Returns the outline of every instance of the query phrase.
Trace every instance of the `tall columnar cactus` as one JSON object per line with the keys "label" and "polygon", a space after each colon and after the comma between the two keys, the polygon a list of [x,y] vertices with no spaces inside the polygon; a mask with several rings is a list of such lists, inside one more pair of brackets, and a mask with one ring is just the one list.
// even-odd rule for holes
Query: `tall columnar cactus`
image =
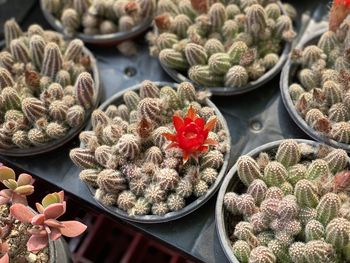
{"label": "tall columnar cactus", "polygon": [[[225,226],[235,226],[226,228],[228,238],[232,243],[232,252],[240,262],[294,262],[298,263],[313,262],[346,262],[348,258],[348,245],[350,241],[350,223],[348,214],[349,202],[347,184],[348,171],[338,172],[348,167],[347,159],[340,150],[318,146],[312,146],[292,140],[286,140],[281,142],[279,146],[265,152],[257,154],[253,157],[247,156],[241,156],[237,162],[237,174],[242,182],[247,186],[246,192],[239,194],[232,192],[228,192],[224,195],[223,202]],[[236,223],[239,216],[241,216],[241,220]]]}
{"label": "tall columnar cactus", "polygon": [[[35,146],[40,146],[63,137],[73,128],[79,128],[85,120],[85,111],[93,106],[95,102],[94,91],[94,83],[90,74],[91,68],[89,57],[85,56],[82,42],[78,39],[67,43],[63,40],[62,36],[52,31],[46,31],[36,24],[30,26],[27,32],[22,32],[14,19],[6,23],[6,40],[8,44],[7,51],[0,52],[0,107],[1,115],[0,126],[4,129],[3,144],[0,148],[29,148]],[[75,91],[72,84],[76,81],[78,86]],[[89,76],[85,78],[79,77],[77,81],[77,72],[82,76]],[[82,104],[85,108],[81,108],[78,104]]]}
{"label": "tall columnar cactus", "polygon": [[[95,198],[106,205],[114,205],[132,216],[154,215],[160,217],[170,212],[180,211],[187,205],[189,200],[206,195],[212,185],[217,182],[224,162],[224,155],[229,148],[227,133],[219,123],[215,110],[204,102],[202,94],[196,92],[194,86],[188,82],[181,83],[175,88],[168,86],[161,86],[149,80],[145,80],[140,85],[140,90],[127,90],[122,97],[123,101],[110,105],[104,110],[98,109],[93,112],[91,120],[92,130],[80,133],[81,148],[73,149],[70,154],[72,161],[83,170],[80,177],[82,181],[97,189]],[[234,200],[227,200],[227,205],[231,207],[232,212],[237,210],[253,213],[256,209],[254,198],[248,195],[241,199],[239,204]],[[101,184],[100,179],[105,170],[107,174],[118,174],[118,183],[123,178],[123,189],[117,188],[106,188],[106,184]],[[108,176],[108,186],[114,182],[112,176]],[[69,108],[67,115],[73,114]],[[97,177],[94,171],[100,171]]]}
{"label": "tall columnar cactus", "polygon": [[292,21],[283,11],[279,5],[253,0],[240,3],[209,1],[208,3],[184,0],[178,2],[174,0],[159,1],[157,5],[157,15],[154,20],[156,28],[155,33],[150,33],[148,39],[151,45],[150,50],[151,55],[158,56],[160,61],[164,66],[187,74],[189,78],[198,85],[206,87],[218,87],[224,85],[231,88],[245,88],[250,81],[257,80],[278,63],[279,55],[284,44],[293,40],[295,36],[292,26]]}

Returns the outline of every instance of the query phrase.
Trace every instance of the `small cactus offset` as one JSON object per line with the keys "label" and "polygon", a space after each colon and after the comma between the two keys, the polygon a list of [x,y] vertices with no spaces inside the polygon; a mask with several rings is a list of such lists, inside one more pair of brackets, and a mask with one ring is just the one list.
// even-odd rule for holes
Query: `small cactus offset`
{"label": "small cactus offset", "polygon": [[[85,131],[80,134],[81,147],[71,150],[70,157],[74,164],[83,170],[80,175],[80,179],[92,187],[97,188],[95,198],[105,205],[115,205],[130,216],[154,215],[160,217],[170,212],[180,211],[193,200],[205,195],[217,181],[224,163],[226,154],[229,149],[228,132],[221,126],[216,126],[219,120],[216,111],[203,100],[200,93],[195,91],[194,86],[188,82],[179,83],[176,88],[168,86],[162,86],[149,80],[144,80],[140,85],[140,90],[127,90],[122,97],[123,101],[115,105],[110,105],[104,110],[97,109],[92,114],[92,131]],[[227,201],[233,212],[238,206],[241,211],[256,211],[253,197],[249,195],[236,206],[236,201]],[[226,144],[228,148],[222,149],[221,144]],[[71,116],[73,112],[68,111],[67,115]]]}
{"label": "small cactus offset", "polygon": [[0,149],[20,148],[29,149],[36,146],[41,146],[59,139],[67,135],[71,128],[79,129],[86,119],[89,111],[95,104],[95,86],[94,81],[90,73],[92,70],[89,57],[84,54],[84,44],[79,40],[73,40],[69,43],[64,40],[61,35],[51,31],[46,31],[36,24],[29,27],[28,32],[21,31],[15,20],[9,20],[5,25],[5,35],[8,46],[5,51],[0,52],[0,127],[5,131]]}
{"label": "small cactus offset", "polygon": [[[238,177],[247,188],[245,193],[239,194],[232,192],[226,192],[223,199],[224,217],[227,235],[231,242],[233,254],[239,262],[292,262],[301,263],[312,262],[316,263],[327,262],[347,262],[350,237],[349,196],[349,184],[347,178],[349,173],[346,169],[350,166],[347,159],[341,150],[329,148],[324,154],[320,154],[322,146],[306,145],[305,143],[290,139],[283,141],[276,147],[265,152],[258,153],[254,156],[241,156],[238,160],[236,165]],[[237,220],[240,215],[241,221]]]}
{"label": "small cactus offset", "polygon": [[136,26],[142,23],[147,19],[152,16],[155,11],[155,1],[151,0],[112,0],[108,1],[100,0],[77,0],[66,2],[59,0],[43,0],[44,4],[43,7],[45,11],[50,13],[58,20],[62,23],[66,35],[73,36],[79,33],[83,33],[89,35],[99,35],[130,31]]}
{"label": "small cactus offset", "polygon": [[[296,81],[289,83],[289,94],[295,108],[298,113],[305,121],[308,126],[318,135],[342,144],[346,145],[350,144],[350,127],[348,121],[350,120],[348,82],[348,66],[349,56],[345,53],[349,47],[349,27],[340,27],[332,31],[328,30],[319,37],[318,43],[304,46],[302,49],[296,49],[293,53],[293,62],[298,68]],[[333,1],[334,6],[343,2],[348,1]],[[333,8],[331,10],[331,20],[335,18]],[[343,7],[339,7],[339,10],[350,10],[347,8]],[[346,18],[343,24],[348,23],[350,19]],[[344,14],[349,11],[340,11]]]}
{"label": "small cactus offset", "polygon": [[[268,1],[212,1],[162,0],[157,3],[157,15],[154,19],[155,32],[148,35],[151,55],[158,57],[163,66],[187,74],[188,78],[196,84],[205,87],[215,87],[244,88],[252,81],[258,80],[278,63],[283,45],[287,42],[292,41],[296,34],[293,30],[291,18],[285,15],[286,11],[282,5],[272,4]],[[290,5],[288,10],[295,10]]]}

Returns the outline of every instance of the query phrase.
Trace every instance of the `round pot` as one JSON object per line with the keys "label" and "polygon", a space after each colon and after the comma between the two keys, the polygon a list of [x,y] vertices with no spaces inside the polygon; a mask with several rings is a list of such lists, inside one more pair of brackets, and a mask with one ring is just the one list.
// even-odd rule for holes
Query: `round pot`
{"label": "round pot", "polygon": [[[170,212],[163,216],[152,215],[136,216],[130,216],[124,211],[115,206],[107,206],[103,204],[97,200],[98,203],[105,209],[116,216],[130,221],[141,223],[160,223],[178,219],[194,211],[206,203],[215,193],[218,189],[223,178],[226,173],[227,168],[229,163],[230,155],[230,148],[226,153],[224,157],[224,162],[216,180],[209,188],[206,194],[194,200],[183,208],[178,211],[174,212]],[[127,91],[136,91],[140,89],[141,84],[138,84],[122,91],[116,94],[103,103],[98,109],[104,110],[111,104],[117,105],[123,103],[123,94]],[[231,140],[227,124],[224,118],[217,107],[207,98],[206,104],[215,110],[215,113],[222,123],[225,130],[226,130],[229,143]],[[158,86],[165,86],[177,87],[177,84],[165,82],[153,82]],[[88,185],[89,192],[94,196],[96,189]],[[86,130],[91,130],[92,128],[91,123],[87,126]]]}
{"label": "round pot", "polygon": [[64,263],[68,263],[72,262],[72,257],[66,242],[64,239],[60,238],[59,240],[53,241],[49,241],[49,262],[52,263],[60,262]]}
{"label": "round pot", "polygon": [[[85,43],[99,45],[107,46],[116,45],[122,42],[136,37],[146,31],[150,26],[154,17],[146,17],[143,21],[134,27],[130,31],[126,32],[119,32],[110,34],[96,35],[89,35],[79,32],[74,36],[80,39]],[[49,12],[44,8],[43,0],[40,0],[40,6],[45,18],[48,22],[55,30],[64,34],[64,28],[61,22]]]}
{"label": "round pot", "polygon": [[84,47],[83,51],[85,55],[90,56],[91,64],[92,76],[94,80],[95,85],[95,89],[94,100],[95,102],[92,108],[85,112],[85,119],[83,123],[79,126],[74,128],[71,128],[67,134],[63,137],[59,139],[51,141],[45,145],[32,147],[25,149],[16,148],[8,149],[0,149],[0,154],[10,156],[19,156],[17,157],[26,156],[31,156],[48,152],[58,148],[66,143],[75,137],[84,127],[88,121],[91,114],[94,109],[98,106],[101,95],[102,85],[96,59],[90,50]]}
{"label": "round pot", "polygon": [[[259,79],[249,82],[246,86],[234,88],[230,87],[207,87],[199,85],[194,82],[188,78],[187,74],[183,72],[179,72],[178,70],[172,69],[166,66],[159,61],[162,67],[167,74],[178,83],[187,81],[192,83],[195,87],[201,90],[208,90],[214,95],[220,96],[231,95],[238,95],[250,92],[262,86],[275,77],[281,70],[288,57],[289,53],[291,49],[291,43],[285,43],[283,48],[280,53],[280,57],[278,63],[261,77]],[[278,3],[283,13],[283,14],[287,14],[286,13],[281,2],[279,0]]]}
{"label": "round pot", "polygon": [[[299,114],[295,108],[293,102],[289,93],[289,85],[292,84],[293,79],[297,73],[298,69],[298,65],[292,62],[291,58],[289,58],[284,67],[281,74],[280,83],[280,87],[282,99],[285,106],[289,114],[295,123],[309,136],[315,140],[325,143],[335,148],[341,148],[350,153],[350,145],[344,143],[338,142],[318,132],[309,126],[303,118]],[[327,31],[327,28],[323,28],[311,34],[301,42],[297,46],[297,48],[302,48],[310,44],[316,44],[321,35]]]}
{"label": "round pot", "polygon": [[[229,224],[228,221],[229,216],[232,216],[224,209],[223,205],[224,195],[228,192],[242,192],[242,190],[245,190],[245,187],[240,181],[237,174],[237,167],[235,164],[230,170],[226,176],[220,188],[217,199],[216,206],[215,217],[216,215],[216,228],[220,243],[223,249],[226,256],[230,262],[239,263],[239,262],[232,252],[232,248],[231,243],[227,234],[229,232],[235,227],[235,224]],[[279,140],[261,146],[256,148],[245,155],[255,158],[262,152],[276,152],[278,147],[285,140]],[[301,139],[294,139],[299,143],[303,143],[309,145],[314,149],[314,153],[316,153],[318,148],[323,144],[314,141]],[[349,157],[348,159],[349,163],[350,161]]]}

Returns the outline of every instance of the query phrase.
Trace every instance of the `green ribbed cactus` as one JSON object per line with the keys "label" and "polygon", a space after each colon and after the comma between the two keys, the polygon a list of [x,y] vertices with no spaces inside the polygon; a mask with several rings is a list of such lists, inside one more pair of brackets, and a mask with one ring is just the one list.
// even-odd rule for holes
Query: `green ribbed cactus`
{"label": "green ribbed cactus", "polygon": [[[70,156],[73,162],[82,169],[88,170],[81,176],[81,180],[96,188],[97,198],[100,202],[120,208],[131,216],[153,215],[161,217],[170,212],[178,211],[185,207],[190,201],[205,195],[218,180],[229,146],[227,132],[220,123],[216,125],[217,129],[208,129],[208,139],[217,141],[207,151],[201,152],[194,158],[184,163],[183,159],[185,155],[182,149],[170,141],[172,135],[182,124],[182,118],[184,118],[183,125],[193,125],[192,119],[196,118],[195,126],[202,127],[206,125],[215,125],[214,121],[217,117],[216,111],[203,100],[203,95],[195,90],[194,86],[189,81],[178,84],[176,88],[159,85],[146,79],[140,85],[140,90],[128,90],[122,95],[122,100],[103,109],[95,109],[91,116],[91,131],[85,131],[80,134],[81,148],[72,150]],[[124,181],[112,181],[109,172],[103,184],[99,183],[100,174],[97,178],[92,170],[114,171]],[[252,214],[256,209],[254,198],[242,199],[239,208],[245,213],[250,209]],[[78,104],[67,109],[67,118],[78,119],[78,116],[72,116],[78,111],[72,107],[79,107],[84,113],[84,108]],[[122,182],[123,188],[114,187],[114,182]],[[52,104],[60,104],[63,98]],[[233,206],[234,201],[226,201]],[[60,93],[55,89],[54,95]]]}
{"label": "green ribbed cactus", "polygon": [[[348,245],[350,241],[350,223],[348,215],[348,195],[344,188],[338,189],[339,179],[343,173],[338,173],[348,165],[343,151],[330,148],[326,149],[322,147],[306,145],[293,140],[286,140],[281,142],[279,146],[262,153],[256,153],[254,157],[242,156],[238,159],[236,166],[238,176],[247,188],[238,194],[234,192],[227,192],[224,196],[223,202],[224,212],[224,224],[231,227],[226,228],[227,236],[231,240],[233,254],[241,262],[295,262],[299,263],[314,262],[345,262],[348,258]],[[275,258],[263,258],[263,254],[270,251]],[[254,253],[257,248],[261,248],[260,254]],[[265,170],[262,176],[260,170]]]}
{"label": "green ribbed cactus", "polygon": [[[296,34],[293,30],[292,21],[287,15],[283,15],[283,11],[280,5],[266,1],[258,1],[254,0],[233,2],[218,1],[210,1],[205,4],[198,4],[188,0],[168,0],[157,3],[157,15],[154,19],[155,31],[149,35],[150,49],[151,55],[158,57],[163,66],[185,73],[187,71],[187,77],[200,86],[209,87],[218,87],[223,86],[234,87],[245,87],[251,81],[257,80],[278,63],[281,51],[285,43],[292,41]],[[230,77],[235,72],[228,73],[231,68],[238,65],[243,66],[246,73],[242,79],[241,72],[235,80]],[[226,75],[226,81],[221,77]],[[250,54],[253,49],[254,55]]]}
{"label": "green ribbed cactus", "polygon": [[318,204],[316,208],[317,214],[317,220],[318,220],[325,225],[327,225],[333,218],[337,217],[337,216],[339,212],[341,201],[337,194],[331,193],[326,193],[321,199]]}
{"label": "green ribbed cactus", "polygon": [[236,241],[232,246],[232,249],[235,256],[239,261],[240,262],[244,263],[248,263],[249,258],[251,251],[251,249],[249,245],[246,241],[238,240],[240,241]]}

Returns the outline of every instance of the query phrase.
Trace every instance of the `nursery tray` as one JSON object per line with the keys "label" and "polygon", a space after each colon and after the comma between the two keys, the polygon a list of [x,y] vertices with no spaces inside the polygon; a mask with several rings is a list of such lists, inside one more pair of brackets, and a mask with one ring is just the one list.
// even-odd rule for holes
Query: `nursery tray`
{"label": "nursery tray", "polygon": [[[136,37],[144,32],[150,27],[152,23],[153,17],[147,17],[137,25],[133,27],[130,31],[126,32],[120,32],[109,34],[93,35],[89,35],[79,32],[72,38],[77,38],[81,39],[85,43],[99,45],[115,45],[122,42],[126,40],[132,39]],[[61,22],[49,12],[45,9],[43,4],[43,0],[40,0],[40,6],[43,14],[47,21],[55,30],[64,34],[64,28]]]}
{"label": "nursery tray", "polygon": [[64,137],[54,140],[53,140],[46,144],[41,146],[35,146],[28,148],[23,149],[19,148],[4,149],[0,149],[0,154],[11,156],[31,156],[52,151],[60,147],[66,143],[74,138],[85,126],[90,118],[92,112],[98,105],[101,97],[101,93],[102,85],[96,59],[90,50],[84,47],[83,51],[85,55],[89,56],[91,60],[91,66],[92,74],[94,81],[95,85],[94,104],[92,108],[85,112],[85,120],[80,126],[72,128],[69,131]]}
{"label": "nursery tray", "polygon": [[[232,251],[232,246],[227,233],[231,231],[234,226],[233,224],[228,224],[228,218],[231,216],[228,212],[224,210],[223,205],[224,195],[228,192],[237,192],[238,188],[241,192],[242,189],[246,189],[243,185],[239,180],[237,173],[237,167],[238,166],[234,165],[225,177],[225,178],[219,190],[216,205],[216,229],[219,237],[220,243],[229,261],[234,263],[238,262]],[[264,152],[268,153],[272,151],[277,151],[278,147],[283,140],[278,140],[280,141],[271,142],[264,145],[258,147],[246,154],[254,159],[258,157],[259,153]],[[312,146],[314,149],[315,153],[322,144],[314,141],[301,139],[295,139],[299,143],[303,143]],[[348,164],[350,160],[348,157]]]}
{"label": "nursery tray", "polygon": [[[291,61],[290,57],[283,69],[281,76],[280,85],[282,98],[286,108],[288,112],[297,125],[307,134],[312,138],[318,141],[323,142],[333,147],[337,148],[341,148],[350,153],[350,144],[338,142],[319,132],[310,127],[307,123],[297,111],[291,98],[289,91],[289,87],[293,82],[299,69],[300,69],[300,65]],[[302,48],[310,44],[317,44],[320,37],[323,33],[327,31],[327,24],[325,27],[312,33],[306,38],[298,44],[297,48]]]}
{"label": "nursery tray", "polygon": [[[215,210],[216,194],[201,207],[189,214],[179,219],[165,223],[153,224],[141,224],[121,219],[97,203],[85,185],[79,179],[80,169],[73,164],[69,158],[69,150],[80,146],[78,137],[52,152],[27,158],[0,156],[0,161],[20,171],[29,173],[63,189],[66,193],[112,219],[123,222],[126,227],[131,227],[175,249],[193,262],[224,263],[229,262],[221,246],[215,227]],[[233,156],[233,160],[259,146],[269,142],[289,138],[309,138],[306,134],[298,127],[290,117],[284,106],[280,96],[279,83],[279,78],[275,77],[261,88],[247,94],[230,97],[213,97],[212,101],[216,104],[227,121],[231,136],[231,152]],[[92,49],[97,59],[100,72],[105,87],[102,92],[102,100],[108,99],[125,87],[136,85],[146,78],[155,81],[172,81],[160,66],[157,59],[149,58],[147,44],[139,38],[140,50],[137,56],[129,58],[120,55],[114,48]],[[303,31],[311,23],[320,21],[328,11],[328,1],[324,1],[321,5],[319,1],[299,1],[292,1],[297,7],[302,23]],[[25,19],[27,25],[34,22],[49,27],[37,4],[30,18]],[[321,6],[321,11],[317,12],[310,23],[310,14],[317,5]]]}
{"label": "nursery tray", "polygon": [[[227,86],[219,87],[212,87],[208,86],[208,87],[197,84],[188,78],[187,74],[174,69],[168,67],[159,61],[159,62],[166,73],[173,79],[177,82],[182,82],[187,81],[192,83],[197,89],[204,90],[208,90],[214,95],[220,96],[231,95],[231,96],[236,95],[247,93],[256,89],[262,86],[268,82],[272,79],[278,74],[279,74],[283,66],[287,59],[292,46],[291,43],[285,43],[283,49],[281,50],[280,57],[277,64],[263,75],[263,76],[256,80],[249,82],[246,86],[242,87],[225,87]],[[285,15],[285,12],[280,1],[278,3],[282,9],[282,10]]]}
{"label": "nursery tray", "polygon": [[[220,186],[222,180],[227,170],[230,158],[230,150],[229,148],[224,157],[224,161],[216,180],[215,183],[210,186],[208,190],[204,195],[199,197],[192,201],[183,208],[178,211],[169,212],[163,216],[153,215],[144,215],[142,216],[138,215],[130,216],[129,214],[115,206],[107,206],[103,204],[97,200],[98,203],[106,209],[108,209],[112,213],[117,216],[134,222],[143,223],[161,223],[170,221],[178,219],[194,211],[203,205],[213,196]],[[127,91],[139,91],[141,84],[136,85],[128,88],[114,95],[102,104],[99,108],[103,111],[105,111],[109,105],[119,105],[123,103],[123,94]],[[208,99],[206,99],[205,104],[210,107],[214,109],[216,115],[222,124],[224,129],[227,134],[227,139],[229,142],[231,141],[230,134],[226,121],[219,110],[215,105],[215,104]],[[173,88],[177,88],[177,84],[172,83],[168,82],[154,82],[156,86],[161,87],[165,86],[169,86]],[[92,195],[94,196],[96,191],[93,187],[87,185]],[[86,129],[88,131],[92,129],[91,121]]]}

